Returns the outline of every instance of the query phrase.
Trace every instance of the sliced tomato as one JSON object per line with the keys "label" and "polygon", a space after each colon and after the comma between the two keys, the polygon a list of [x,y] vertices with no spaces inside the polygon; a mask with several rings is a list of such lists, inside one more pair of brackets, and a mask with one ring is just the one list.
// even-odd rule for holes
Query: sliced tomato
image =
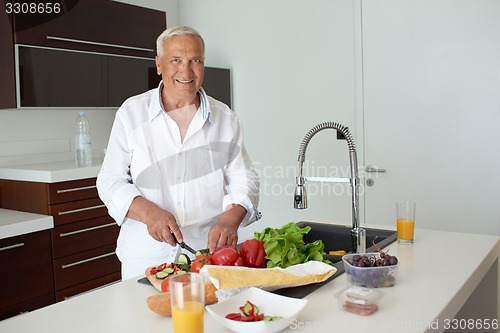
{"label": "sliced tomato", "polygon": [[242,321],[243,315],[239,313],[230,313],[226,315],[225,318],[232,320],[238,321]]}
{"label": "sliced tomato", "polygon": [[196,255],[195,260],[205,261],[205,263],[210,264],[212,260],[212,254],[201,254],[197,256]]}
{"label": "sliced tomato", "polygon": [[200,260],[195,260],[191,262],[191,272],[195,273],[199,273],[199,272],[201,269],[206,263]]}
{"label": "sliced tomato", "polygon": [[162,282],[161,285],[161,291],[164,292],[169,292],[169,277],[172,275],[167,276]]}

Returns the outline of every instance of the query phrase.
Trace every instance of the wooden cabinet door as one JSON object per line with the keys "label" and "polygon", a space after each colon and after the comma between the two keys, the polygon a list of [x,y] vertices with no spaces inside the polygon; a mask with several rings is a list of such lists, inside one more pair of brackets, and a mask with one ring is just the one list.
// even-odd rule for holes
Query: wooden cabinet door
{"label": "wooden cabinet door", "polygon": [[23,44],[46,46],[59,48],[148,57],[154,57],[156,37],[166,28],[166,16],[164,12],[108,0],[87,0],[78,2],[65,0],[62,7],[63,14],[30,27],[27,22],[15,22],[15,42]]}
{"label": "wooden cabinet door", "polygon": [[22,306],[34,299],[40,297],[54,301],[54,281],[52,265],[51,238],[49,229],[37,232],[19,236],[12,237],[0,240],[0,265],[1,269],[0,280],[0,293],[1,297],[0,310],[0,320],[4,310],[8,313],[21,312],[31,310]]}
{"label": "wooden cabinet door", "polygon": [[7,13],[3,8],[0,12],[0,79],[0,108],[15,108],[16,104],[14,60],[13,35],[12,26],[12,15]]}

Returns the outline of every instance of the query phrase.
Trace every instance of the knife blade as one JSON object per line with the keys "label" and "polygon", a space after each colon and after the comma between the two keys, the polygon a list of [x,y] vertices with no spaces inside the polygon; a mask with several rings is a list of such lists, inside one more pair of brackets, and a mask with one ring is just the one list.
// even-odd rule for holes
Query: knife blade
{"label": "knife blade", "polygon": [[177,242],[180,246],[181,248],[185,249],[195,255],[196,255],[196,251],[191,247],[186,244],[184,243],[186,242]]}
{"label": "knife blade", "polygon": [[185,249],[195,255],[196,255],[196,250],[189,246],[184,242],[179,242],[176,238],[174,234],[172,232],[172,236],[174,240],[181,248]]}

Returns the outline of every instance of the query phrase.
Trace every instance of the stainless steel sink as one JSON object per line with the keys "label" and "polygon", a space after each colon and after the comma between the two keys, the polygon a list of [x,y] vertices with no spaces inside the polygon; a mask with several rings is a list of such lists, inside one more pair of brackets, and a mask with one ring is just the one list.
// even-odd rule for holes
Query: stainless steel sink
{"label": "stainless steel sink", "polygon": [[[321,239],[325,246],[326,258],[334,263],[338,271],[326,281],[319,283],[303,286],[276,290],[275,293],[286,296],[298,298],[302,298],[344,273],[344,267],[342,261],[342,256],[335,256],[327,254],[329,251],[340,250],[344,250],[347,252],[352,252],[353,247],[352,243],[350,226],[336,225],[321,223],[301,221],[296,224],[300,227],[310,226],[311,230],[304,237],[304,242],[309,243]],[[397,236],[396,231],[382,229],[364,228],[366,231],[366,252],[374,252],[378,251],[377,247],[382,249],[397,240]]]}
{"label": "stainless steel sink", "polygon": [[[328,255],[328,251],[343,250],[349,252],[353,252],[353,246],[351,238],[351,226],[334,225],[323,223],[308,222],[302,221],[297,223],[298,226],[302,228],[309,225],[312,229],[304,237],[304,241],[307,243],[313,242],[319,239],[323,241],[328,259],[335,263],[341,261],[342,256],[336,256]],[[376,246],[381,249],[385,247],[396,240],[396,231],[382,229],[364,228],[366,231],[366,244],[367,248],[366,252],[376,252],[377,250]]]}

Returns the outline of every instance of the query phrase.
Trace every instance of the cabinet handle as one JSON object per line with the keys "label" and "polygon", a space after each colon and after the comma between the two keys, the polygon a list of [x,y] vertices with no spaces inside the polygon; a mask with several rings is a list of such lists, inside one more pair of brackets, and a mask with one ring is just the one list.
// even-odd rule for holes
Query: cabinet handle
{"label": "cabinet handle", "polygon": [[118,281],[114,281],[97,287],[71,296],[66,296],[65,295],[64,300],[67,300],[78,296],[92,292],[106,287],[110,286],[119,282],[121,281],[119,279]]}
{"label": "cabinet handle", "polygon": [[0,248],[0,251],[2,251],[16,248],[21,247],[25,245],[24,243],[18,243],[16,244]]}
{"label": "cabinet handle", "polygon": [[116,223],[112,222],[112,223],[101,225],[96,226],[78,230],[70,232],[64,233],[60,233],[60,238],[65,237],[77,234],[86,232],[103,228],[116,225]]}
{"label": "cabinet handle", "polygon": [[96,260],[104,258],[110,256],[115,255],[115,253],[114,251],[109,253],[97,256],[79,261],[63,265],[61,265],[61,268],[64,269],[68,268],[82,264]]}
{"label": "cabinet handle", "polygon": [[90,186],[89,186],[73,188],[59,190],[58,189],[56,193],[59,194],[71,192],[85,190],[89,189],[93,189],[96,188],[96,185],[92,185]]}
{"label": "cabinet handle", "polygon": [[104,43],[92,41],[83,40],[66,38],[54,36],[46,36],[46,39],[50,40],[54,40],[66,42],[71,42],[85,44],[95,45],[102,46],[119,48],[135,50],[150,52],[154,52],[154,50],[153,49],[137,47],[123,45],[115,44]]}
{"label": "cabinet handle", "polygon": [[85,211],[102,208],[106,206],[103,204],[104,205],[99,205],[88,207],[78,209],[67,211],[63,211],[58,213],[59,216]]}

